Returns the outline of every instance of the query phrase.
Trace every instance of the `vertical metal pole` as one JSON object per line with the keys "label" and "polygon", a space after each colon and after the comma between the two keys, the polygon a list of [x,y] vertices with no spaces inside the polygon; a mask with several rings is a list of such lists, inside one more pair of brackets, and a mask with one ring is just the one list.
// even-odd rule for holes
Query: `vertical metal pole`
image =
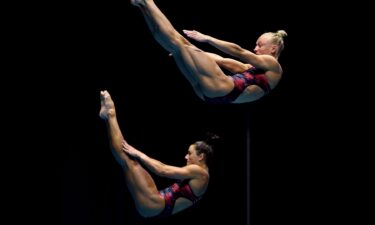
{"label": "vertical metal pole", "polygon": [[246,118],[246,177],[247,175],[246,186],[247,186],[246,191],[247,200],[246,205],[247,210],[246,217],[247,225],[250,225],[250,212],[251,214],[250,207],[250,166],[250,123],[249,118],[250,117],[246,116],[247,120]]}

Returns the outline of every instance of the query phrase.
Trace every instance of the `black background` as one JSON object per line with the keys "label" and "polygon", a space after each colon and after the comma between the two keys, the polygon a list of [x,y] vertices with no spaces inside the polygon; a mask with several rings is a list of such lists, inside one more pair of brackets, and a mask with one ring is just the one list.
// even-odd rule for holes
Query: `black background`
{"label": "black background", "polygon": [[[44,5],[39,9],[28,11],[28,5],[21,6],[28,13],[21,19],[15,16],[10,19],[16,22],[14,38],[17,47],[9,57],[18,56],[20,60],[13,72],[27,75],[21,79],[13,76],[16,86],[11,94],[18,92],[17,98],[8,105],[21,108],[15,116],[23,129],[15,129],[16,137],[12,142],[22,149],[17,156],[27,168],[11,178],[22,183],[17,186],[19,201],[13,201],[16,211],[24,211],[25,216],[16,215],[12,219],[25,219],[42,224],[210,224],[217,220],[246,224],[249,217],[252,225],[281,223],[298,224],[319,220],[328,214],[333,200],[324,198],[331,189],[327,183],[335,179],[327,175],[324,169],[336,150],[327,143],[323,148],[320,143],[332,140],[331,129],[340,123],[327,108],[339,103],[335,94],[327,96],[329,75],[322,81],[317,74],[331,74],[320,66],[324,59],[320,54],[319,36],[313,35],[329,26],[331,33],[336,27],[318,24],[306,9],[313,9],[323,17],[326,12],[316,5],[305,3],[292,8],[287,3],[247,2],[237,0],[226,2],[192,0],[188,2],[158,0],[157,4],[170,20],[177,30],[194,29],[221,39],[231,41],[252,50],[259,35],[266,31],[286,30],[289,36],[285,39],[285,49],[279,60],[283,67],[284,73],[281,82],[269,95],[253,103],[234,105],[208,105],[196,97],[192,89],[166,51],[152,37],[139,10],[127,2],[113,4],[103,3]],[[109,151],[106,128],[98,115],[100,106],[99,92],[106,89],[110,92],[116,105],[120,126],[127,140],[150,156],[170,165],[184,165],[187,148],[192,142],[201,138],[207,130],[221,135],[220,143],[215,149],[215,160],[212,169],[209,191],[197,206],[163,220],[142,219],[138,216],[124,182],[121,171]],[[171,181],[154,176],[161,189]],[[204,50],[220,53],[208,45],[192,42]],[[250,207],[247,206],[248,192],[247,180],[250,167]],[[330,121],[321,127],[322,119]],[[250,150],[250,162],[246,157]]]}

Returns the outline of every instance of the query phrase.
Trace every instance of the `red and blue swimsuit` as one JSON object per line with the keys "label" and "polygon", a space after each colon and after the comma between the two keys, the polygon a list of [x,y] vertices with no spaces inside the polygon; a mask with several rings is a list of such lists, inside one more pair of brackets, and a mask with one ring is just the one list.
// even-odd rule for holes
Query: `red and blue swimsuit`
{"label": "red and blue swimsuit", "polygon": [[177,182],[170,186],[160,191],[159,190],[159,195],[163,197],[165,200],[165,207],[163,211],[157,216],[162,217],[163,217],[171,215],[176,201],[179,197],[183,197],[190,200],[194,205],[200,198],[195,195],[192,190],[189,184],[189,180],[183,180],[178,182]]}
{"label": "red and blue swimsuit", "polygon": [[211,97],[204,96],[206,102],[208,103],[217,104],[221,104],[230,103],[236,100],[236,99],[248,86],[253,85],[257,85],[261,88],[262,88],[265,93],[265,94],[269,93],[271,89],[267,79],[265,75],[265,71],[262,69],[258,69],[254,67],[251,67],[251,68],[242,73],[236,74],[230,76],[232,79],[234,83],[234,87],[232,91],[226,95],[224,96],[209,98]]}

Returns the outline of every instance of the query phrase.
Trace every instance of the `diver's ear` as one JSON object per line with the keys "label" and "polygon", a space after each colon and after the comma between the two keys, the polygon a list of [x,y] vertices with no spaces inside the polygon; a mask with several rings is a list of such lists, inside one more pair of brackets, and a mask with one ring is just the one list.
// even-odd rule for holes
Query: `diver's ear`
{"label": "diver's ear", "polygon": [[273,44],[271,47],[271,51],[272,55],[275,55],[277,51],[278,47],[277,45]]}
{"label": "diver's ear", "polygon": [[202,153],[198,155],[199,159],[199,161],[203,161],[205,157],[204,153]]}

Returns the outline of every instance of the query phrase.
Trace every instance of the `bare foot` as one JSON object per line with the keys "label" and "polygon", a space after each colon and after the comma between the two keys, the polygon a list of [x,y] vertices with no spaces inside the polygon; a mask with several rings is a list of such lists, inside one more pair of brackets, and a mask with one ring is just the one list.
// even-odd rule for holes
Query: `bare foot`
{"label": "bare foot", "polygon": [[113,101],[108,91],[104,90],[106,91],[101,91],[100,94],[101,106],[99,114],[100,117],[105,120],[108,119],[109,116],[115,116],[115,106]]}

